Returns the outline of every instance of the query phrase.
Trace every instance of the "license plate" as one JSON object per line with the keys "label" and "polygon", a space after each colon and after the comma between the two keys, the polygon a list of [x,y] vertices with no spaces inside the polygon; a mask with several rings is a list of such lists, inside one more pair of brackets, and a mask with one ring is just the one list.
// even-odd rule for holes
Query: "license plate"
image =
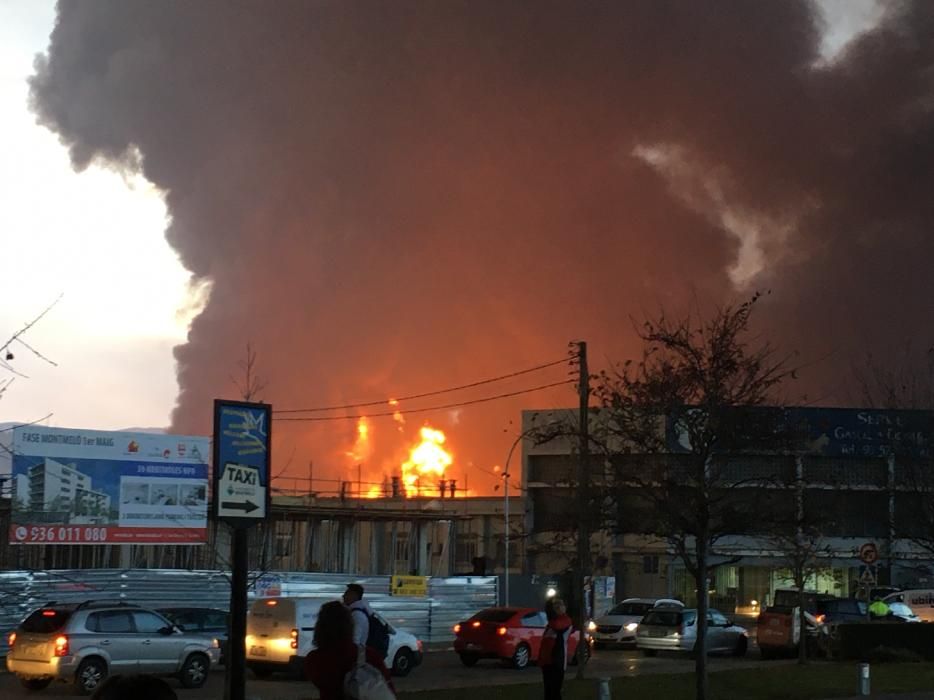
{"label": "license plate", "polygon": [[466,648],[469,650],[476,650],[480,648],[478,644],[467,643]]}
{"label": "license plate", "polygon": [[266,646],[250,646],[250,655],[258,657],[266,657]]}

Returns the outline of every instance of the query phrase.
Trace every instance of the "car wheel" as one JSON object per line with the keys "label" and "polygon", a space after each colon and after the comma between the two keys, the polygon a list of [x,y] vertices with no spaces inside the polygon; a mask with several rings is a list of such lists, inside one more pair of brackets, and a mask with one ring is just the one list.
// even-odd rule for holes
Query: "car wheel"
{"label": "car wheel", "polygon": [[743,657],[747,654],[748,642],[746,636],[740,636],[737,640],[736,644],[731,654],[735,657]]}
{"label": "car wheel", "polygon": [[530,650],[528,646],[524,644],[519,644],[511,658],[511,665],[518,670],[522,670],[528,666],[531,658]]}
{"label": "car wheel", "polygon": [[179,673],[179,679],[183,687],[188,688],[199,688],[203,686],[207,680],[210,666],[210,660],[204,655],[199,653],[195,653],[188,656],[183,665]]}
{"label": "car wheel", "polygon": [[25,689],[37,691],[44,689],[52,682],[52,678],[19,678],[20,682]]}
{"label": "car wheel", "polygon": [[90,695],[107,677],[107,667],[105,662],[101,659],[95,657],[91,657],[84,660],[79,666],[75,675],[75,687],[77,692],[82,695]]}
{"label": "car wheel", "polygon": [[658,653],[658,651],[654,649],[643,649],[642,651],[644,656],[647,657],[656,657]]}
{"label": "car wheel", "polygon": [[272,669],[266,667],[260,666],[251,665],[249,668],[257,679],[261,679],[262,680],[270,678],[273,672]]}
{"label": "car wheel", "polygon": [[412,653],[406,648],[401,648],[396,654],[393,660],[391,670],[394,675],[401,677],[408,676],[414,665],[414,659]]}

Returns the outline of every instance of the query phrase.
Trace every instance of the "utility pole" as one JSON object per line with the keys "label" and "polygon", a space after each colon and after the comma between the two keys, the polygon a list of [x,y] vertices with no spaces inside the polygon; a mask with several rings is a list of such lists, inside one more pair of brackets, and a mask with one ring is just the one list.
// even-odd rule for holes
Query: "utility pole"
{"label": "utility pole", "polygon": [[586,342],[578,341],[579,397],[579,452],[578,475],[578,549],[577,553],[578,565],[577,580],[579,613],[578,617],[579,641],[577,648],[578,663],[577,678],[583,678],[585,664],[588,656],[586,646],[587,600],[585,581],[590,565],[590,554],[589,509],[590,505],[589,464],[589,396],[590,392]]}

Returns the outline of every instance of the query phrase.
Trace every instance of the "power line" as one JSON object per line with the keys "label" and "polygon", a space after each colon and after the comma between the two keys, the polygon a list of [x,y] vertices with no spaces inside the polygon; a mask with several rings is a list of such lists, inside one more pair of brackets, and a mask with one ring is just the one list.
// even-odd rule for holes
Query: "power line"
{"label": "power line", "polygon": [[573,379],[556,382],[526,389],[467,401],[422,408],[401,410],[359,415],[307,417],[278,418],[277,421],[293,421],[308,422],[350,420],[355,420],[362,418],[390,417],[395,415],[428,412],[462,407],[516,396],[555,387],[574,384]]}
{"label": "power line", "polygon": [[[562,359],[515,372],[458,386],[433,391],[394,398],[343,405],[297,409],[289,409],[275,410],[273,414],[307,413],[321,412],[369,407],[386,405],[390,401],[407,401],[434,396],[480,386],[527,374],[567,362],[567,357]],[[410,411],[397,411],[403,414]]]}

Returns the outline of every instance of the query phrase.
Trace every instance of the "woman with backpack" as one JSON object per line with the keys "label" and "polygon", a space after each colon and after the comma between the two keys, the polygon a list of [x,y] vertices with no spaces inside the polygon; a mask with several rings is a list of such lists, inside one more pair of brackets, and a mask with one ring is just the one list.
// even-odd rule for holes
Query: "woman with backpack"
{"label": "woman with backpack", "polygon": [[562,700],[561,694],[568,658],[568,644],[572,623],[571,619],[567,616],[565,604],[562,600],[556,598],[548,601],[545,610],[548,621],[541,643],[538,664],[542,671],[545,700]]}
{"label": "woman with backpack", "polygon": [[[332,601],[321,606],[315,627],[313,639],[315,647],[306,657],[304,665],[305,676],[318,688],[321,700],[364,700],[368,697],[396,697],[390,674],[378,652],[354,643],[353,636],[354,626],[350,610],[339,601]],[[381,674],[382,682],[374,670]],[[381,685],[385,688],[376,688]]]}

